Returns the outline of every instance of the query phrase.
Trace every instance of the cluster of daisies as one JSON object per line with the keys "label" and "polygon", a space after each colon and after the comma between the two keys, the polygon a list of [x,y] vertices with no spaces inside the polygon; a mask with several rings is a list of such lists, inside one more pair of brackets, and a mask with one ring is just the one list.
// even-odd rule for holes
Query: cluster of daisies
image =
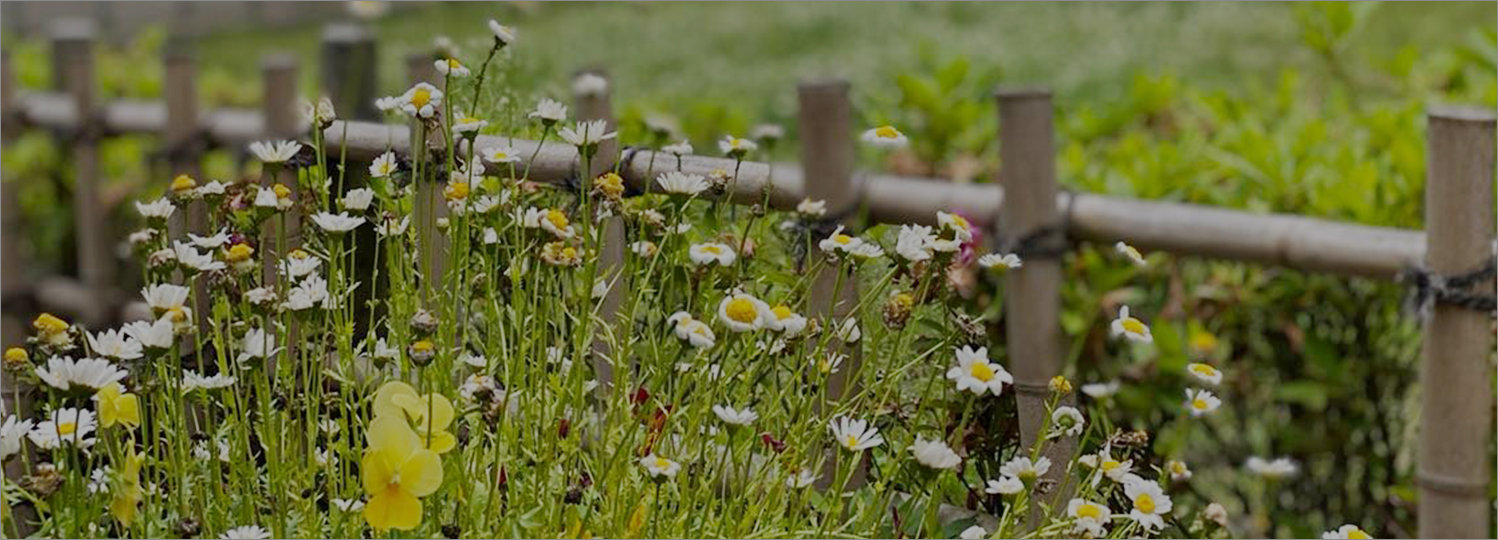
{"label": "cluster of daisies", "polygon": [[[960,537],[1216,534],[1228,525],[1227,510],[1214,502],[1200,511],[1202,526],[1182,526],[1173,496],[1192,473],[1183,461],[1150,464],[1138,451],[1141,436],[1094,426],[1075,403],[1070,380],[1057,376],[1046,388],[1035,441],[973,442],[1019,392],[956,276],[966,273],[984,282],[1023,267],[1022,253],[981,253],[980,228],[959,213],[937,212],[931,223],[881,227],[861,234],[829,218],[826,202],[806,198],[774,224],[762,206],[741,215],[717,201],[734,187],[740,165],[785,136],[772,124],[716,141],[729,166],[702,173],[683,166],[694,149],[668,118],[647,117],[652,169],[631,186],[617,167],[561,187],[531,181],[528,157],[478,114],[489,64],[516,42],[516,30],[490,20],[486,60],[470,67],[449,44],[433,62],[445,85],[418,84],[376,106],[414,127],[416,154],[385,152],[358,169],[323,147],[321,134],[338,120],[330,100],[302,103],[310,140],[262,141],[248,147],[262,166],[260,178],[229,183],[176,176],[162,197],[135,204],[146,226],[129,236],[145,278],[139,319],[98,331],[43,313],[28,340],[4,351],[4,369],[17,380],[6,407],[30,403],[0,424],[0,459],[19,462],[25,476],[4,488],[5,534],[21,533],[19,515],[51,536],[165,536],[241,538],[312,536],[823,536],[934,535],[939,506],[968,504],[996,518],[962,531]],[[543,98],[513,126],[575,150],[576,171],[619,161],[602,150],[618,136],[604,120],[568,122],[568,106]],[[1217,411],[1222,372],[1208,363],[1191,363],[1183,415],[1194,419]],[[1151,343],[1150,327],[1123,306],[1110,330],[1123,343]],[[877,152],[908,145],[905,133],[885,124],[859,137]],[[1268,479],[1296,474],[1290,460],[1252,458],[1247,469]],[[1101,407],[1121,386],[1113,381],[1085,384],[1080,391]],[[608,80],[586,73],[572,83],[577,96],[603,95]],[[208,227],[179,235],[175,223],[201,210]],[[608,248],[622,253],[622,270],[612,273],[598,262]],[[1121,243],[1116,250],[1129,264],[1148,264],[1140,251]],[[814,300],[813,283],[830,284],[839,302]],[[610,223],[622,228],[624,245],[604,245]],[[912,503],[934,519],[899,520]],[[1089,450],[1072,459],[1053,452],[1078,443]],[[860,497],[820,497],[818,490],[861,491]],[[1367,537],[1348,524],[1327,537]]]}

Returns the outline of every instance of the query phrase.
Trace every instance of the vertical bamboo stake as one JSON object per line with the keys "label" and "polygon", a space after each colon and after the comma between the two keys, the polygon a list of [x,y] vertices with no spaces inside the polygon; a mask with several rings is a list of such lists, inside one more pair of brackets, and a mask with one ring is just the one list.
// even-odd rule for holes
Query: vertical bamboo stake
{"label": "vertical bamboo stake", "polygon": [[[200,147],[195,139],[200,136],[194,62],[183,41],[173,42],[173,47],[165,56],[165,74],[164,97],[167,116],[163,137],[168,153],[167,157],[169,170],[172,175],[186,174],[202,182],[200,160]],[[184,212],[174,213],[169,224],[169,236],[172,241],[185,241],[186,232],[205,234],[207,227],[207,207],[201,199],[195,199],[188,204]],[[193,308],[198,328],[206,335],[209,310],[208,297],[203,277],[193,279],[194,299]]]}
{"label": "vertical bamboo stake", "polygon": [[[444,178],[414,179],[415,198],[412,220],[416,230],[418,250],[418,266],[422,271],[422,291],[423,307],[427,309],[427,296],[430,291],[442,290],[441,282],[446,270],[449,245],[447,236],[436,227],[437,220],[447,217],[448,209],[443,202]],[[412,85],[425,82],[439,88],[445,88],[443,78],[435,71],[433,55],[424,53],[414,53],[406,57],[408,77]],[[429,163],[438,156],[445,156],[442,151],[445,146],[441,133],[427,133],[426,150]],[[411,135],[412,146],[410,158],[414,160],[421,149],[415,148],[417,120],[413,120]]]}
{"label": "vertical bamboo stake", "polygon": [[[110,253],[105,239],[104,214],[98,195],[98,135],[101,129],[96,120],[92,49],[95,38],[95,30],[91,22],[85,19],[64,19],[57,22],[53,28],[53,46],[54,76],[59,89],[70,96],[77,120],[71,144],[71,152],[74,170],[73,199],[73,220],[79,278],[83,285],[96,294],[103,294],[112,279]],[[104,310],[91,310],[90,313],[103,314]],[[104,321],[87,321],[96,324]]]}
{"label": "vertical bamboo stake", "polygon": [[377,51],[375,38],[365,26],[349,23],[335,23],[325,27],[321,53],[322,87],[331,100],[340,117],[364,120],[377,120],[382,116],[374,104],[377,84]]}
{"label": "vertical bamboo stake", "polygon": [[[1484,538],[1489,534],[1491,505],[1487,489],[1493,478],[1487,449],[1493,438],[1493,372],[1489,369],[1494,347],[1491,314],[1437,302],[1425,327],[1421,379],[1423,387],[1418,462],[1420,536],[1428,538]],[[1479,268],[1493,256],[1495,209],[1495,117],[1492,111],[1437,107],[1428,112],[1428,173],[1426,197],[1427,268],[1441,277],[1463,274]],[[1476,288],[1481,292],[1492,293],[1494,280],[1486,279]]]}
{"label": "vertical bamboo stake", "polygon": [[[1041,228],[1056,225],[1058,220],[1052,102],[1049,91],[1042,89],[1001,88],[996,91],[999,119],[1000,182],[1005,190],[998,222],[1001,245],[1008,245]],[[1061,272],[1059,258],[1037,257],[1025,260],[1023,267],[1008,271],[1004,297],[1010,368],[1014,374],[1022,444],[1028,449],[1044,434],[1040,432],[1045,421],[1049,379],[1060,373],[1062,354],[1059,320]],[[1042,480],[1060,481],[1077,442],[1071,436],[1052,441],[1044,453],[1054,464]],[[1039,505],[1032,505],[1031,517],[1038,516]]]}
{"label": "vertical bamboo stake", "polygon": [[[798,85],[799,124],[805,196],[810,199],[825,201],[829,215],[844,215],[859,203],[853,181],[855,154],[849,82],[841,79],[805,80]],[[813,249],[808,256],[824,262],[811,284],[806,317],[821,322],[824,332],[835,332],[839,323],[851,314],[857,299],[856,282],[851,273],[841,271],[840,262],[827,260],[820,250]],[[844,344],[832,337],[824,354],[843,354],[847,356],[836,373],[829,377],[824,400],[838,402],[856,392],[858,374],[861,368],[861,343]],[[828,487],[833,480],[836,460],[828,460],[817,486]],[[848,481],[848,489],[861,486],[865,477],[861,466]]]}
{"label": "vertical bamboo stake", "polygon": [[[263,98],[262,110],[265,139],[272,140],[295,137],[301,130],[295,109],[297,94],[296,90],[298,66],[295,57],[284,55],[269,55],[262,60]],[[277,265],[282,254],[277,252],[277,240],[280,217],[271,217],[264,228],[258,252],[262,258],[263,283],[270,284],[277,281]],[[295,205],[285,212],[287,250],[297,245],[300,234],[300,212]],[[262,174],[261,187],[269,187],[279,182],[291,188],[294,199],[300,197],[295,172],[283,170],[276,179]]]}
{"label": "vertical bamboo stake", "polygon": [[[607,282],[610,288],[600,302],[599,312],[600,336],[616,335],[620,329],[614,327],[622,301],[625,287],[621,273],[624,257],[625,230],[622,218],[617,212],[600,223],[597,266],[597,278]],[[606,120],[608,132],[617,129],[611,102],[611,85],[605,85],[601,91],[577,92],[573,95],[579,121]],[[602,396],[612,391],[615,361],[608,338],[594,338],[591,360],[599,384],[598,391]],[[590,162],[590,170],[583,173],[594,179],[612,169],[619,150],[616,138],[599,143],[598,152]],[[584,70],[575,76],[593,75],[606,78],[606,74],[600,70]],[[593,195],[589,193],[582,193],[585,198]],[[578,185],[592,185],[586,181]],[[593,219],[589,215],[581,219]]]}
{"label": "vertical bamboo stake", "polygon": [[[16,197],[15,180],[0,181],[0,254],[0,296],[4,302],[0,316],[0,350],[15,346],[22,346],[26,337],[26,313],[19,312],[20,307],[11,302],[30,289],[30,283],[26,278],[20,252],[21,226]],[[20,128],[15,92],[16,88],[9,52],[0,53],[0,144],[8,145],[18,136]],[[33,414],[31,393],[33,385],[15,377],[9,369],[0,370],[0,402],[4,403],[5,409],[21,418],[31,418]],[[21,535],[28,535],[36,529],[29,525],[37,516],[30,504],[13,506],[10,518],[14,520]],[[3,465],[5,482],[17,482],[26,472],[22,458],[18,456]]]}

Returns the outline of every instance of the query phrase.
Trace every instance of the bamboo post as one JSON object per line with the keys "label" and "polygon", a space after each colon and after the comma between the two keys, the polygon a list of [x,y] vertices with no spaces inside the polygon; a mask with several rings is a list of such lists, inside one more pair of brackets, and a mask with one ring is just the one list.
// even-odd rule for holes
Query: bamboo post
{"label": "bamboo post", "polygon": [[[836,216],[845,215],[859,204],[858,193],[854,186],[855,144],[849,82],[841,79],[805,80],[798,85],[798,114],[805,196],[810,199],[825,201],[828,215]],[[857,300],[856,282],[850,272],[844,272],[840,262],[828,260],[820,250],[813,250],[808,256],[823,263],[813,280],[808,300],[806,317],[821,322],[824,332],[836,332],[836,325],[850,315]],[[825,394],[826,401],[840,401],[856,393],[858,374],[861,368],[861,343],[845,344],[831,337],[823,354],[842,354],[847,355],[838,371],[829,377]],[[835,459],[826,461],[818,487],[831,485]],[[861,486],[864,479],[864,471],[860,466],[848,483],[849,490]]]}
{"label": "bamboo post", "polygon": [[[165,55],[165,77],[164,94],[166,117],[163,133],[169,171],[172,176],[185,174],[201,182],[207,181],[201,175],[201,148],[194,61],[183,40],[178,40]],[[207,207],[201,199],[193,199],[182,212],[174,213],[169,224],[169,236],[172,241],[185,241],[186,232],[201,234],[207,233]],[[209,300],[203,278],[193,280],[194,313],[199,330],[206,333],[209,313]]]}
{"label": "bamboo post", "polygon": [[[85,19],[64,19],[56,22],[52,29],[54,73],[54,84],[68,95],[76,113],[77,123],[72,131],[71,154],[73,165],[73,223],[79,280],[97,294],[102,294],[112,281],[111,257],[105,236],[104,215],[98,191],[98,137],[103,128],[97,122],[95,109],[93,48],[97,33],[92,23]],[[105,310],[89,310],[94,319],[102,319]],[[93,324],[100,324],[103,320],[89,320]]]}
{"label": "bamboo post", "polygon": [[[18,301],[31,287],[24,270],[19,245],[23,238],[17,202],[16,180],[8,178],[0,182],[0,246],[0,299],[4,299],[0,311],[0,350],[15,346],[24,346],[27,330],[26,315]],[[15,92],[16,88],[9,51],[4,51],[0,56],[0,144],[8,145],[18,137],[20,128]],[[20,418],[31,418],[33,414],[31,393],[32,385],[14,374],[10,369],[2,369],[0,373],[0,387],[5,389],[0,398],[6,410]],[[30,525],[37,515],[31,505],[16,505],[10,518],[14,520],[21,535],[28,535],[36,529]],[[17,482],[26,472],[22,458],[15,458],[4,464],[5,482]]]}
{"label": "bamboo post", "polygon": [[[1061,216],[1055,203],[1057,196],[1052,103],[1049,91],[1042,89],[1001,88],[996,91],[999,119],[1000,182],[1005,190],[999,217],[998,239],[1001,245],[1015,245],[1017,240],[1042,228],[1056,225]],[[1061,271],[1059,257],[1033,257],[1023,261],[1023,267],[1007,272],[1004,302],[1009,362],[1015,381],[1022,445],[1027,449],[1046,434],[1040,433],[1045,420],[1049,380],[1060,373],[1063,354],[1059,322]],[[1044,453],[1054,464],[1067,464],[1076,444],[1074,437],[1064,437],[1050,443]],[[1054,466],[1042,479],[1057,482],[1064,476],[1066,466]]]}
{"label": "bamboo post", "polygon": [[322,86],[341,117],[367,120],[380,119],[380,112],[374,105],[377,83],[377,51],[375,38],[368,28],[354,23],[334,23],[325,27],[321,52]]}
{"label": "bamboo post", "polygon": [[[266,140],[294,138],[301,130],[296,109],[297,60],[290,55],[268,55],[262,61],[263,100],[261,113],[264,128],[263,135]],[[262,259],[263,283],[268,284],[276,283],[278,274],[276,266],[282,254],[277,252],[277,240],[280,217],[271,217],[263,228],[258,254]],[[286,226],[287,250],[297,245],[300,233],[300,211],[294,206],[283,214]],[[295,172],[283,170],[277,177],[261,174],[261,187],[269,187],[279,182],[291,189],[294,200],[300,198]]]}
{"label": "bamboo post", "polygon": [[[444,178],[415,178],[415,198],[412,218],[416,233],[419,252],[418,267],[422,269],[422,291],[423,307],[427,307],[428,295],[431,291],[442,290],[441,283],[446,271],[449,246],[448,238],[436,225],[437,220],[447,217],[448,209],[443,202]],[[445,88],[444,80],[436,71],[431,53],[412,53],[406,57],[407,74],[411,85],[425,82],[439,88]],[[426,137],[427,156],[434,158],[442,154],[444,143],[441,133],[428,133]],[[412,123],[410,140],[415,144],[417,120]],[[410,147],[411,159],[415,160],[417,149]]]}
{"label": "bamboo post", "polygon": [[[1493,439],[1493,402],[1491,360],[1494,348],[1491,314],[1437,302],[1425,325],[1421,377],[1421,420],[1418,458],[1419,536],[1429,538],[1485,538],[1490,534],[1492,508],[1488,489],[1493,477],[1487,450]],[[1427,269],[1438,276],[1455,276],[1478,270],[1494,256],[1495,185],[1495,117],[1492,111],[1437,106],[1428,112],[1428,138],[1426,202]],[[1472,292],[1493,293],[1493,278],[1483,279]]]}
{"label": "bamboo post", "polygon": [[[603,327],[602,336],[593,341],[591,360],[599,385],[598,392],[604,395],[612,391],[615,360],[608,337],[616,334],[619,329],[614,327],[622,302],[625,285],[621,271],[624,259],[625,229],[619,211],[600,222],[597,262],[597,278],[605,281],[609,287],[599,306],[599,322]],[[574,102],[578,121],[605,120],[609,130],[617,129],[611,102],[611,85],[605,85],[601,91],[574,92]],[[598,151],[589,164],[588,178],[594,179],[612,169],[619,150],[617,139],[610,139],[599,144]],[[576,77],[591,75],[607,78],[602,70],[585,70],[577,73]],[[579,185],[591,185],[591,182],[583,182]],[[590,198],[590,192],[581,195]],[[592,219],[584,215],[583,219]]]}

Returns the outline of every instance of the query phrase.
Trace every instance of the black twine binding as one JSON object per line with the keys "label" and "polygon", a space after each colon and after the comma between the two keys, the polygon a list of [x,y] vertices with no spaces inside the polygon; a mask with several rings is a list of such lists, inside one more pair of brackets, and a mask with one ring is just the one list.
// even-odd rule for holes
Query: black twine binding
{"label": "black twine binding", "polygon": [[1001,252],[1019,256],[1021,260],[1032,259],[1058,259],[1071,249],[1068,234],[1076,195],[1068,190],[1062,190],[1067,193],[1066,206],[1058,223],[1038,227],[1017,238],[1012,239],[1002,245]]}
{"label": "black twine binding", "polygon": [[1411,288],[1407,301],[1407,308],[1423,317],[1429,316],[1435,303],[1439,302],[1480,312],[1491,314],[1498,310],[1498,297],[1492,294],[1483,294],[1469,291],[1474,287],[1482,283],[1491,281],[1498,273],[1498,259],[1489,257],[1482,267],[1470,272],[1453,276],[1445,276],[1437,274],[1419,266],[1409,266],[1398,275],[1398,282],[1410,284]]}

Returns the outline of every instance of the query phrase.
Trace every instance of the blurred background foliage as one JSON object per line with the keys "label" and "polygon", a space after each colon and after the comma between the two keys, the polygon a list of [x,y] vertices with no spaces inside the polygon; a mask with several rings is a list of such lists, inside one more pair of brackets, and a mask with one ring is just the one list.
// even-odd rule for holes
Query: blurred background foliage
{"label": "blurred background foliage", "polygon": [[[868,168],[986,183],[997,171],[994,84],[1045,84],[1057,95],[1060,178],[1071,189],[1322,217],[1374,225],[1421,228],[1423,211],[1424,109],[1434,101],[1494,106],[1498,98],[1494,3],[1265,3],[1001,4],[982,3],[438,4],[409,7],[369,22],[380,41],[381,90],[395,94],[405,87],[404,55],[433,48],[434,36],[446,35],[468,63],[477,63],[491,39],[481,21],[494,16],[520,29],[520,43],[505,52],[485,116],[511,119],[541,96],[566,98],[570,72],[605,65],[611,75],[625,140],[642,141],[645,116],[670,114],[704,154],[725,133],[745,134],[755,123],[778,123],[795,139],[795,81],[807,75],[848,77],[865,124],[895,123],[911,136],[910,149],[884,157],[864,155]],[[1105,247],[1083,246],[1066,259],[1063,326],[1071,341],[1068,373],[1080,382],[1123,380],[1114,425],[1157,429],[1154,453],[1185,460],[1197,474],[1192,489],[1227,506],[1241,535],[1312,537],[1334,523],[1350,522],[1389,536],[1414,534],[1413,446],[1419,330],[1401,308],[1402,290],[1395,284],[1156,254],[1144,271],[1119,263]],[[23,182],[20,206],[36,271],[66,271],[70,266],[67,164],[48,136],[30,133],[4,148],[6,179]],[[276,49],[300,54],[305,93],[315,95],[318,25],[284,30],[227,32],[196,42],[204,106],[253,106],[259,101],[258,55]],[[157,189],[168,181],[152,136],[111,137],[103,148],[107,201],[122,232],[137,218],[122,202],[141,189]],[[107,98],[160,98],[163,31],[147,31],[123,45],[100,47],[99,90]],[[1186,362],[1207,359],[1225,369],[1223,414],[1200,423],[1182,419],[1179,410]],[[1124,302],[1152,317],[1156,346],[1126,349],[1106,340],[1107,322]],[[7,41],[18,79],[26,87],[45,88],[50,80],[45,42]],[[1271,486],[1240,472],[1249,455],[1288,455],[1303,464],[1302,475]],[[230,180],[240,174],[235,148],[211,153],[206,175]],[[777,146],[774,158],[795,160],[795,140]]]}

